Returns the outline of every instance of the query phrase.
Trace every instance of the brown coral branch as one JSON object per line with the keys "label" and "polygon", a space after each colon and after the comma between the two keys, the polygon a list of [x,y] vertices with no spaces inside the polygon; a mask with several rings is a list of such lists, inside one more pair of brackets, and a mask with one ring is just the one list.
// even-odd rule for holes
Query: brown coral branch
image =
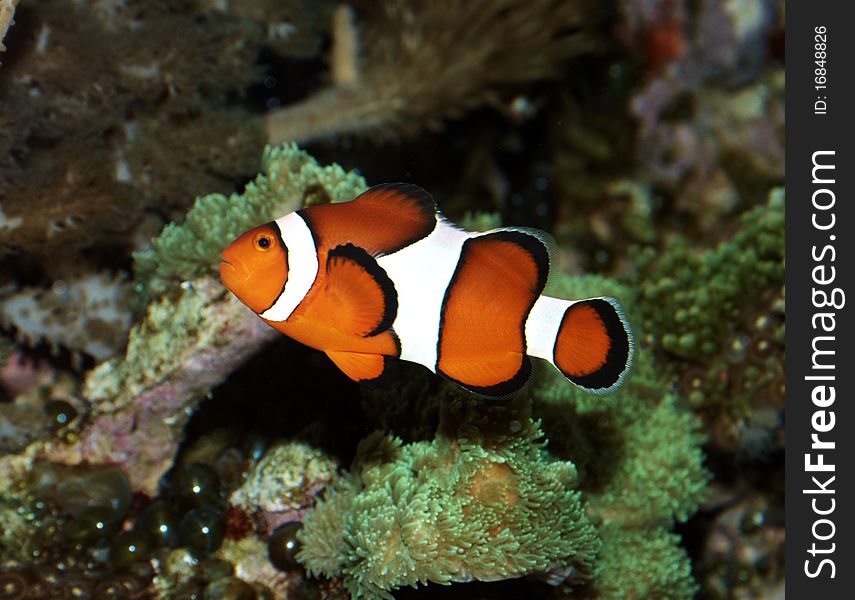
{"label": "brown coral branch", "polygon": [[[269,112],[265,122],[269,142],[316,140],[342,134],[372,135],[387,139],[412,134],[424,128],[438,129],[443,121],[492,99],[500,88],[557,76],[565,59],[598,46],[591,29],[593,12],[600,0],[572,2],[557,0],[443,0],[402,3],[388,0],[362,22],[357,33],[348,23],[347,12],[338,12],[334,25],[333,85],[302,102]],[[344,57],[344,48],[363,55]],[[355,67],[358,72],[342,76]]]}

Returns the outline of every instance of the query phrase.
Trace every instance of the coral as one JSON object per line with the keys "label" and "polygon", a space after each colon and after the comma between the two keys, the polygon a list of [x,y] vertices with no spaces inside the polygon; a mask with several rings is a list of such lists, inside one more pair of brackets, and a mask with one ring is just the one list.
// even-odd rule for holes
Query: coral
{"label": "coral", "polygon": [[693,578],[691,564],[685,552],[680,546],[680,538],[663,527],[654,526],[646,529],[630,530],[613,524],[600,527],[599,532],[604,543],[597,565],[597,584],[590,597],[605,600],[628,598],[654,598],[666,600],[682,600],[694,597],[699,589]]}
{"label": "coral", "polygon": [[768,186],[783,181],[784,115],[783,65],[763,66],[779,17],[779,0],[733,0],[726,2],[707,0],[699,4],[691,28],[687,22],[688,3],[676,2],[678,9],[674,9],[671,1],[655,2],[628,0],[625,6],[644,5],[648,14],[636,20],[636,26],[656,32],[661,25],[660,12],[666,12],[675,18],[685,48],[663,69],[654,72],[630,101],[630,111],[638,120],[638,137],[635,152],[645,178],[673,195],[681,212],[695,216],[702,231],[706,233],[715,229],[722,216],[751,205],[740,193],[748,186]]}
{"label": "coral", "polygon": [[[520,571],[468,573],[475,579],[492,579],[525,573],[550,571],[548,579],[559,584],[567,573],[588,574],[573,587],[587,597],[607,598],[690,597],[696,588],[687,556],[670,527],[691,517],[705,494],[707,480],[697,419],[681,407],[681,400],[667,391],[668,384],[652,363],[652,354],[641,353],[635,371],[625,388],[611,395],[592,397],[573,389],[549,370],[532,390],[535,414],[542,415],[544,431],[552,442],[546,451],[531,445],[540,433],[533,422],[520,418],[506,421],[520,455],[504,462],[519,478],[521,458],[526,455],[539,475],[554,479],[550,469],[568,469],[566,487],[586,493],[585,514],[597,526],[579,539],[576,522],[555,538],[538,538],[564,544],[568,535],[593,550],[601,539],[603,546],[592,565],[559,563],[519,565]],[[304,521],[299,558],[314,575],[340,576],[353,595],[375,596],[401,585],[462,579],[441,570],[445,556],[420,552],[423,541],[436,539],[434,509],[448,516],[456,505],[446,498],[459,499],[461,485],[470,494],[473,480],[488,477],[495,486],[496,463],[489,460],[496,445],[509,443],[499,434],[490,434],[478,417],[454,415],[456,399],[434,389],[444,408],[441,426],[434,441],[402,445],[398,439],[375,433],[361,444],[352,474],[342,478]],[[571,278],[560,276],[554,286],[559,293],[590,295],[595,289],[609,294],[622,289],[614,283],[598,277]],[[508,410],[468,400],[471,410],[485,412]],[[504,551],[503,543],[475,553],[477,559]],[[449,530],[441,547],[455,546],[460,530]],[[496,487],[489,492],[499,499],[507,498],[508,488]],[[435,490],[436,507],[418,496]],[[469,463],[461,480],[453,469]],[[378,553],[371,548],[388,548],[391,543],[395,553]],[[478,522],[466,524],[466,532],[479,531]],[[407,394],[408,401],[420,404],[419,395]],[[467,452],[491,462],[468,460]],[[478,514],[490,512],[475,500]],[[503,564],[495,555],[490,564]],[[551,544],[544,544],[540,551],[548,552]],[[515,553],[526,547],[521,541]],[[566,461],[555,461],[556,453]]]}
{"label": "coral", "polygon": [[22,252],[44,258],[60,247],[65,251],[106,243],[129,243],[130,233],[153,211],[183,210],[195,195],[220,189],[229,190],[257,169],[257,150],[263,142],[260,119],[253,119],[246,104],[233,100],[262,76],[252,65],[266,27],[244,16],[237,19],[193,2],[111,3],[80,3],[69,0],[52,0],[18,5],[16,27],[8,36],[16,41],[4,57],[0,98],[5,108],[0,117],[0,193],[3,197],[4,233],[0,256]]}
{"label": "coral", "polygon": [[[211,196],[200,198],[182,225],[169,225],[150,251],[137,256],[139,276],[151,301],[141,322],[132,327],[125,356],[104,362],[88,375],[77,400],[88,409],[73,443],[40,442],[32,454],[46,460],[69,464],[109,462],[122,467],[131,477],[133,488],[154,495],[161,476],[170,466],[183,435],[183,428],[195,404],[276,333],[243,307],[232,295],[224,294],[221,284],[209,275],[218,260],[217,252],[230,241],[230,228],[241,229],[311,202],[352,199],[364,188],[364,181],[354,173],[345,173],[338,165],[320,167],[312,158],[292,145],[264,151],[265,173],[248,185],[244,194],[229,197]],[[193,273],[205,274],[189,280]]]}
{"label": "coral", "polygon": [[711,597],[784,597],[785,555],[784,496],[780,483],[766,480],[757,483],[766,484],[761,491],[744,491],[733,497],[718,498],[724,504],[714,518],[711,532],[706,541],[696,571]]}
{"label": "coral", "polygon": [[[353,595],[381,596],[403,585],[501,579],[537,573],[553,583],[570,583],[589,594],[617,597],[617,590],[628,589],[638,594],[683,596],[694,589],[685,554],[669,528],[695,511],[706,481],[695,420],[683,410],[652,361],[655,353],[641,353],[636,372],[624,390],[604,398],[578,393],[553,373],[545,373],[532,391],[534,409],[554,446],[545,451],[539,422],[530,419],[526,396],[489,406],[432,383],[420,393],[430,393],[441,414],[435,439],[404,444],[398,437],[375,433],[360,444],[351,474],[340,477],[324,499],[304,519],[299,558],[313,574],[337,577]],[[187,418],[195,402],[273,334],[208,275],[234,226],[238,230],[310,202],[347,199],[365,187],[361,178],[335,167],[322,167],[293,145],[264,152],[265,171],[240,195],[200,198],[182,225],[171,225],[137,263],[140,282],[151,299],[144,319],[132,329],[125,358],[106,361],[89,374],[75,401],[87,408],[71,439],[32,443],[27,457],[10,457],[2,466],[11,481],[34,459],[66,463],[114,464],[127,473],[133,490],[154,495],[181,442]],[[224,519],[230,559],[265,547],[260,537],[284,520],[301,517],[313,494],[332,478],[335,463],[328,461],[313,475],[311,459],[294,466],[293,456],[315,457],[315,450],[294,443],[276,446],[231,497],[230,511],[252,516],[238,534],[235,517]],[[608,293],[621,297],[633,322],[647,324],[636,316],[636,292],[601,277],[572,278],[561,275],[552,282],[550,293],[572,298]],[[275,589],[294,586],[293,578],[262,569],[257,576],[242,572],[241,578]],[[159,574],[167,587],[183,590],[180,578]],[[595,559],[602,544],[616,554],[601,562]],[[419,403],[419,386],[413,382],[406,401]],[[283,501],[282,489],[296,489],[299,499]],[[370,549],[390,547],[396,551],[381,554]],[[186,586],[202,585],[191,577]],[[125,556],[117,546],[116,562]]]}
{"label": "coral", "polygon": [[354,25],[352,16],[339,12],[335,22],[331,72],[333,84],[300,102],[271,111],[266,117],[267,140],[273,144],[291,140],[301,142],[347,134],[393,139],[428,128],[439,128],[444,120],[492,100],[500,89],[556,76],[566,58],[594,49],[598,44],[594,31],[599,0],[569,3],[551,0],[422,1],[401,3],[390,0],[379,3]]}
{"label": "coral", "polygon": [[49,433],[49,423],[44,413],[39,407],[26,404],[10,404],[2,403],[0,407],[0,454],[10,454],[19,452],[25,448],[32,442],[43,437]]}
{"label": "coral", "polygon": [[216,555],[234,565],[235,575],[239,577],[244,581],[263,586],[273,592],[275,598],[290,598],[294,592],[294,586],[298,578],[295,573],[285,573],[276,569],[268,560],[259,559],[267,554],[266,543],[257,536],[250,536],[237,541],[227,540]]}
{"label": "coral", "polygon": [[749,414],[748,407],[757,400],[782,408],[783,357],[784,211],[783,189],[770,192],[767,203],[744,213],[739,220],[740,229],[716,248],[699,253],[692,250],[686,240],[676,238],[661,252],[648,247],[637,256],[638,269],[635,281],[639,287],[638,307],[647,338],[653,350],[676,361],[681,390],[695,407],[706,405],[717,410],[721,407],[738,416]]}
{"label": "coral", "polygon": [[230,495],[229,503],[248,512],[255,512],[263,520],[264,530],[271,531],[284,522],[298,519],[302,510],[310,506],[316,494],[331,483],[335,476],[337,463],[322,452],[304,443],[292,442],[274,446],[267,451],[262,459],[251,469],[242,485]]}
{"label": "coral", "polygon": [[674,229],[701,243],[713,244],[721,232],[720,222],[756,205],[770,187],[784,184],[784,61],[767,60],[775,36],[782,27],[774,0],[748,0],[688,2],[684,0],[622,0],[619,4],[623,17],[616,28],[629,53],[593,69],[585,86],[563,85],[553,119],[560,125],[550,129],[554,165],[550,177],[558,218],[553,231],[568,259],[564,264],[584,271],[608,269],[621,275],[632,270],[629,247],[633,243],[652,244]]}
{"label": "coral", "polygon": [[[579,469],[580,489],[587,493],[589,515],[599,524],[597,530],[604,545],[586,593],[598,598],[690,597],[696,587],[685,551],[679,547],[679,537],[667,532],[675,522],[684,522],[695,512],[704,496],[709,475],[703,466],[702,437],[698,430],[699,420],[686,410],[685,401],[671,392],[668,372],[654,362],[656,356],[642,345],[626,385],[609,396],[595,396],[572,389],[550,370],[546,370],[532,392],[535,413],[541,416],[546,437],[551,440],[550,450],[573,461]],[[643,323],[638,317],[638,300],[631,287],[597,276],[571,277],[560,274],[553,283],[552,293],[565,297],[587,297],[598,294],[619,296],[637,336],[643,340]]]}
{"label": "coral", "polygon": [[322,167],[310,156],[292,143],[277,147],[266,147],[263,153],[261,174],[247,186],[242,194],[234,194],[229,197],[217,193],[198,198],[181,225],[170,223],[152,243],[153,248],[134,254],[137,279],[150,289],[148,293],[160,291],[170,284],[204,274],[211,274],[218,263],[221,251],[238,235],[249,228],[310,204],[351,200],[367,187],[364,181],[356,172],[347,173],[336,164]]}
{"label": "coral", "polygon": [[696,418],[684,409],[678,408],[679,399],[671,394],[658,392],[662,399],[652,408],[629,410],[631,404],[646,400],[663,386],[661,381],[645,381],[639,375],[635,384],[628,392],[638,396],[638,400],[624,397],[617,400],[623,403],[620,409],[609,411],[610,426],[621,431],[623,444],[620,460],[612,466],[610,481],[597,493],[592,493],[592,511],[608,522],[619,522],[623,527],[642,528],[661,523],[684,522],[694,513],[703,497],[707,479],[702,468],[703,454],[700,447],[704,437],[697,432],[698,423]]}
{"label": "coral", "polygon": [[14,330],[16,340],[31,346],[43,341],[50,345],[54,351],[61,347],[89,355],[99,362],[116,355],[124,347],[131,322],[130,284],[118,278],[110,277],[103,273],[91,273],[55,281],[49,290],[38,288],[26,288],[0,299],[0,324]]}
{"label": "coral", "polygon": [[226,378],[231,371],[272,336],[268,328],[230,296],[224,296],[220,283],[209,278],[187,282],[185,286],[151,303],[144,319],[132,329],[125,358],[106,361],[89,374],[80,395],[89,406],[89,415],[75,445],[55,444],[42,448],[42,453],[50,460],[69,463],[88,462],[94,463],[109,462],[122,466],[132,478],[134,488],[153,494],[162,475],[171,465],[192,407],[212,387]]}
{"label": "coral", "polygon": [[[341,477],[303,522],[299,559],[311,574],[339,578],[353,596],[382,596],[397,587],[431,581],[443,583],[473,579],[489,580],[539,572],[554,584],[570,583],[582,597],[611,598],[690,597],[697,588],[681,538],[669,531],[675,523],[686,521],[697,509],[706,492],[709,475],[703,466],[699,420],[686,409],[686,402],[671,391],[673,374],[656,363],[657,354],[642,347],[630,378],[623,388],[604,397],[577,391],[552,369],[541,368],[530,392],[533,414],[540,418],[549,446],[538,441],[542,427],[527,416],[525,395],[503,405],[464,398],[429,376],[410,375],[391,392],[365,391],[365,404],[383,425],[418,439],[424,436],[424,425],[439,404],[440,425],[433,440],[404,444],[396,437],[375,432],[361,443],[350,473]],[[442,514],[457,517],[459,502],[475,507],[471,514],[494,516],[506,498],[544,492],[535,485],[526,492],[507,486],[494,458],[498,449],[514,450],[502,459],[521,484],[539,481],[531,475],[563,479],[567,493],[584,493],[586,501],[579,506],[569,497],[525,501],[543,513],[545,504],[560,512],[584,506],[584,521],[570,520],[550,537],[538,532],[541,553],[552,552],[553,544],[584,544],[571,561],[555,561],[540,553],[535,561],[498,571],[508,547],[487,535],[480,538],[489,548],[474,544],[456,562],[424,543],[437,542],[437,548],[457,548],[461,536],[481,532],[481,519],[457,521],[466,527],[442,529]],[[550,295],[572,298],[608,295],[619,296],[640,339],[645,339],[636,288],[599,276],[572,277],[557,272],[548,285]],[[495,504],[482,505],[481,490],[489,492]],[[602,543],[602,548],[592,564],[584,559]],[[515,539],[514,554],[526,549],[524,540]],[[471,484],[480,479],[490,480],[491,488]],[[411,409],[407,415],[400,410],[401,397]],[[479,561],[490,555],[489,568]],[[538,521],[527,522],[536,532]],[[510,510],[502,518],[514,518]]]}
{"label": "coral", "polygon": [[20,0],[0,0],[0,52],[5,51],[6,47],[3,43],[6,34],[14,22],[15,8],[19,1]]}
{"label": "coral", "polygon": [[[137,3],[48,1],[17,5],[16,26],[8,32],[0,77],[0,245],[0,281],[20,281],[23,288],[3,285],[0,294],[2,333],[25,345],[36,341],[102,362],[123,348],[132,307],[117,296],[126,296],[113,276],[128,269],[130,250],[143,247],[168,218],[182,214],[196,195],[216,191],[230,192],[258,170],[259,149],[263,144],[262,121],[246,91],[262,80],[262,69],[254,65],[265,40],[287,30],[298,35],[270,41],[274,50],[308,56],[319,43],[323,10],[303,10],[305,2],[280,3],[267,22],[264,1],[245,3],[231,12],[221,4],[195,1]],[[0,1],[0,32],[5,34],[15,2]],[[71,257],[76,267],[71,275],[56,268],[58,256]],[[95,288],[117,298],[108,302]],[[93,308],[93,293],[102,307]]]}
{"label": "coral", "polygon": [[399,438],[376,432],[360,443],[351,476],[342,478],[306,518],[299,538],[303,546],[297,557],[312,575],[344,576],[344,584],[354,597],[388,597],[388,591],[406,585],[476,580],[492,581],[536,573],[583,581],[591,571],[600,543],[585,513],[577,487],[577,473],[573,463],[551,459],[543,449],[539,427],[528,415],[525,402],[485,406],[472,398],[451,397],[444,403],[439,430],[434,440],[403,445]]}

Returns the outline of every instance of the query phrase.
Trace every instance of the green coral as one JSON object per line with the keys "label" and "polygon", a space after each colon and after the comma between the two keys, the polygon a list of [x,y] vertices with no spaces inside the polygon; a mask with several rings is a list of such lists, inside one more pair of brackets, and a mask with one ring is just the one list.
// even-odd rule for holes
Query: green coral
{"label": "green coral", "polygon": [[169,223],[152,243],[152,248],[134,254],[137,278],[151,295],[162,293],[170,282],[187,280],[212,271],[218,263],[220,253],[233,239],[246,230],[307,205],[320,203],[350,201],[367,187],[364,180],[356,171],[347,172],[336,164],[320,166],[315,159],[294,144],[287,144],[277,147],[266,147],[262,155],[262,170],[255,180],[247,185],[243,193],[229,196],[215,193],[198,198],[181,224]]}
{"label": "green coral", "polygon": [[[571,386],[552,368],[545,369],[538,384],[532,390],[535,414],[541,416],[547,437],[551,440],[550,450],[573,461],[580,470],[580,488],[588,494],[588,513],[597,523],[603,547],[586,594],[598,598],[689,598],[696,588],[687,554],[679,545],[679,537],[667,532],[675,522],[683,522],[695,512],[704,497],[709,474],[703,466],[702,436],[699,421],[687,408],[687,402],[671,391],[672,384],[644,345],[638,346],[632,372],[625,386],[607,396],[590,395]],[[571,277],[560,274],[551,285],[551,292],[569,299],[611,294],[619,298],[637,337],[644,337],[638,323],[636,297],[632,288],[598,276]]]}
{"label": "green coral", "polygon": [[[395,406],[403,395],[412,407],[440,403],[440,427],[435,439],[403,445],[398,438],[375,434],[362,443],[353,468],[304,521],[301,560],[312,574],[341,578],[354,596],[378,597],[397,587],[430,581],[444,583],[472,578],[488,580],[541,572],[557,584],[570,571],[574,594],[598,598],[689,598],[696,589],[687,554],[670,528],[692,516],[703,499],[710,474],[705,470],[699,421],[673,389],[670,377],[654,360],[655,355],[641,346],[626,386],[605,397],[579,391],[550,366],[543,365],[529,394],[516,398],[510,406],[470,399],[431,378],[419,391],[409,379],[385,398]],[[573,298],[609,295],[619,298],[631,324],[639,323],[636,289],[602,277],[556,275],[547,289],[550,295]],[[473,491],[472,480],[495,478],[497,465],[511,469],[521,502],[485,504]],[[511,531],[511,544],[485,533],[496,518]],[[518,413],[527,401],[542,424]],[[377,407],[384,394],[370,392],[372,406]],[[441,531],[442,519],[451,519],[454,526]],[[460,507],[476,506],[469,519]],[[397,432],[402,417],[390,415]],[[491,493],[496,499],[506,492],[500,487]],[[541,437],[543,431],[550,442],[547,449]]]}
{"label": "green coral", "polygon": [[639,290],[639,312],[651,347],[665,357],[677,360],[678,375],[682,376],[681,390],[696,407],[705,404],[724,405],[736,413],[744,412],[754,398],[767,390],[771,396],[781,395],[774,385],[783,379],[784,196],[781,188],[772,191],[766,204],[750,210],[740,218],[740,230],[716,248],[696,253],[685,239],[673,239],[663,252],[648,248],[638,252],[636,282]]}
{"label": "green coral", "polygon": [[[399,406],[402,394],[410,406],[439,406],[440,424],[433,440],[423,440],[418,427],[411,428],[415,441],[405,444],[397,437],[376,432],[361,443],[350,474],[342,475],[304,521],[299,558],[311,574],[338,578],[354,597],[389,597],[390,591],[406,585],[504,579],[536,573],[555,583],[573,584],[576,593],[599,598],[636,597],[689,597],[695,588],[687,555],[670,529],[696,511],[707,483],[698,424],[674,389],[673,374],[665,371],[640,341],[660,339],[643,301],[650,299],[645,288],[598,277],[573,277],[558,275],[546,290],[552,295],[570,298],[610,295],[619,298],[640,342],[633,373],[625,387],[607,397],[580,392],[550,367],[544,367],[530,393],[506,402],[476,400],[431,378],[426,386],[409,381],[395,392],[372,396],[371,403],[380,412],[383,398]],[[294,145],[265,151],[265,171],[242,195],[202,197],[181,226],[170,225],[147,252],[137,255],[137,269],[149,295],[172,289],[162,298],[164,310],[199,284],[177,287],[175,282],[212,269],[223,246],[242,230],[307,203],[350,199],[365,187],[361,178],[335,167],[321,167]],[[472,216],[471,221],[494,227],[496,219]],[[189,321],[186,328],[192,332],[198,325]],[[552,441],[547,450],[542,432]]]}
{"label": "green coral", "polygon": [[466,211],[460,221],[459,224],[463,229],[482,232],[501,227],[502,225],[501,214],[494,212],[480,212]]}
{"label": "green coral", "polygon": [[536,572],[561,578],[574,572],[578,581],[591,573],[600,542],[585,513],[573,464],[550,457],[544,450],[539,425],[528,417],[524,402],[484,405],[476,400],[454,395],[446,398],[436,439],[404,445],[397,438],[377,432],[361,442],[351,477],[343,478],[306,519],[300,536],[303,547],[298,557],[312,575],[341,576],[353,597],[389,597],[388,591],[404,585],[432,582],[446,584],[456,581],[505,579]]}
{"label": "green coral", "polygon": [[681,600],[693,597],[699,588],[691,575],[691,563],[686,553],[680,546],[680,538],[663,527],[655,527],[647,529],[627,529],[616,524],[608,524],[599,528],[603,546],[596,567],[596,585],[591,596],[600,600],[616,600],[628,598],[671,600]]}

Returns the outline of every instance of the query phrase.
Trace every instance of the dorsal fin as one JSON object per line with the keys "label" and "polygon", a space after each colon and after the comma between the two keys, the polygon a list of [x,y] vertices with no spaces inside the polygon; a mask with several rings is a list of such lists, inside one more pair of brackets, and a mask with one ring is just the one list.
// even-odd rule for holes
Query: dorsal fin
{"label": "dorsal fin", "polygon": [[393,253],[418,241],[429,235],[436,226],[437,208],[430,194],[418,186],[404,183],[381,184],[368,189],[351,202],[312,206],[300,212],[312,231],[319,249],[351,243],[366,250],[369,255],[376,256]]}
{"label": "dorsal fin", "polygon": [[351,244],[347,244],[330,250],[327,257],[326,296],[331,304],[328,308],[331,312],[336,328],[343,332],[365,337],[377,335],[390,328],[397,313],[397,295],[393,284],[386,273],[366,251]]}
{"label": "dorsal fin", "polygon": [[401,213],[408,213],[418,217],[433,217],[438,209],[432,195],[424,189],[414,184],[399,182],[375,185],[358,196],[353,202],[386,210],[394,210]]}

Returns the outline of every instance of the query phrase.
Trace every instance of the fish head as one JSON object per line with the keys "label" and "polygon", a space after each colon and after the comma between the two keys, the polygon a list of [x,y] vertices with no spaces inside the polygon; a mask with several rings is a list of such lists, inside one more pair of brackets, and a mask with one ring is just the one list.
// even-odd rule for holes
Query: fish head
{"label": "fish head", "polygon": [[259,314],[274,304],[282,292],[288,277],[288,261],[286,248],[280,237],[278,227],[272,222],[252,229],[239,236],[223,251],[219,271],[222,282],[240,301]]}

